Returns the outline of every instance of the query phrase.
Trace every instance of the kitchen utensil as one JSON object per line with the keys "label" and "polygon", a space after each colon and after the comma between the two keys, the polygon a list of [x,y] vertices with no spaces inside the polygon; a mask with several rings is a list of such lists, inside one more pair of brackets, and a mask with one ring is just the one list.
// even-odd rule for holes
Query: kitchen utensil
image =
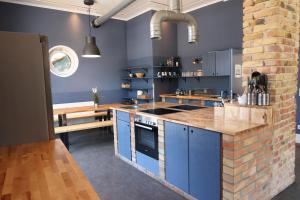
{"label": "kitchen utensil", "polygon": [[244,94],[243,95],[238,97],[238,103],[241,105],[246,105],[247,103],[247,96],[248,95]]}
{"label": "kitchen utensil", "polygon": [[148,95],[138,95],[137,98],[140,99],[149,99],[152,98]]}
{"label": "kitchen utensil", "polygon": [[132,78],[136,77],[135,76],[135,74],[131,73],[129,73],[129,77]]}
{"label": "kitchen utensil", "polygon": [[143,95],[143,91],[141,90],[137,90],[137,96],[139,96]]}
{"label": "kitchen utensil", "polygon": [[139,78],[143,78],[145,75],[146,74],[142,72],[139,72],[135,73],[136,77]]}

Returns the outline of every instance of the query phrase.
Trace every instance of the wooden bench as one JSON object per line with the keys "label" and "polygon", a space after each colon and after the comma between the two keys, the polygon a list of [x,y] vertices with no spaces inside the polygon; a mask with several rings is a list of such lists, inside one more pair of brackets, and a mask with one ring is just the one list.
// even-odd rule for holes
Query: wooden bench
{"label": "wooden bench", "polygon": [[[82,112],[80,113],[75,113],[69,114],[68,113],[67,118],[68,122],[70,120],[80,119],[89,118],[98,117],[103,118],[107,117],[107,112]],[[58,122],[58,117],[54,117],[54,121],[57,122]]]}
{"label": "wooden bench", "polygon": [[72,132],[84,130],[93,129],[97,128],[108,127],[113,126],[113,121],[111,120],[107,120],[109,121],[100,121],[85,123],[81,124],[69,125],[60,127],[56,127],[55,130],[55,134],[58,134]]}

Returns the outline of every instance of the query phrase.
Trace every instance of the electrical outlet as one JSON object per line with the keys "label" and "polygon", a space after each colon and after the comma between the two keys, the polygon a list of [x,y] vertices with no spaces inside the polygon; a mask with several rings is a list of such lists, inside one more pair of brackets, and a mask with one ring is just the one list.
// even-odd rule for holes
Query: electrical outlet
{"label": "electrical outlet", "polygon": [[297,125],[297,129],[300,130],[300,125]]}
{"label": "electrical outlet", "polygon": [[299,89],[299,97],[300,95],[300,87]]}

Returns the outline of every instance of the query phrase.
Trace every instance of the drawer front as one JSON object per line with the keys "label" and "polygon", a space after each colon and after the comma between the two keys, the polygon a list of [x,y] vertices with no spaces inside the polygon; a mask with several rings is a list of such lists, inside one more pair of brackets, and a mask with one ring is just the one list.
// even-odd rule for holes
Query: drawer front
{"label": "drawer front", "polygon": [[130,114],[127,112],[117,111],[117,119],[127,122],[130,122]]}

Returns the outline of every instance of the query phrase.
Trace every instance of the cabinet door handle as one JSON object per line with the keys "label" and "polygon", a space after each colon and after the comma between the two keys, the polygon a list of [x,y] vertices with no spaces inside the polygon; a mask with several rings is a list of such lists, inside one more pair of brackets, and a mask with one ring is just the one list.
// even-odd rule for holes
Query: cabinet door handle
{"label": "cabinet door handle", "polygon": [[184,131],[186,131],[186,128],[183,128]]}
{"label": "cabinet door handle", "polygon": [[191,129],[191,133],[194,133],[193,129],[192,131]]}

